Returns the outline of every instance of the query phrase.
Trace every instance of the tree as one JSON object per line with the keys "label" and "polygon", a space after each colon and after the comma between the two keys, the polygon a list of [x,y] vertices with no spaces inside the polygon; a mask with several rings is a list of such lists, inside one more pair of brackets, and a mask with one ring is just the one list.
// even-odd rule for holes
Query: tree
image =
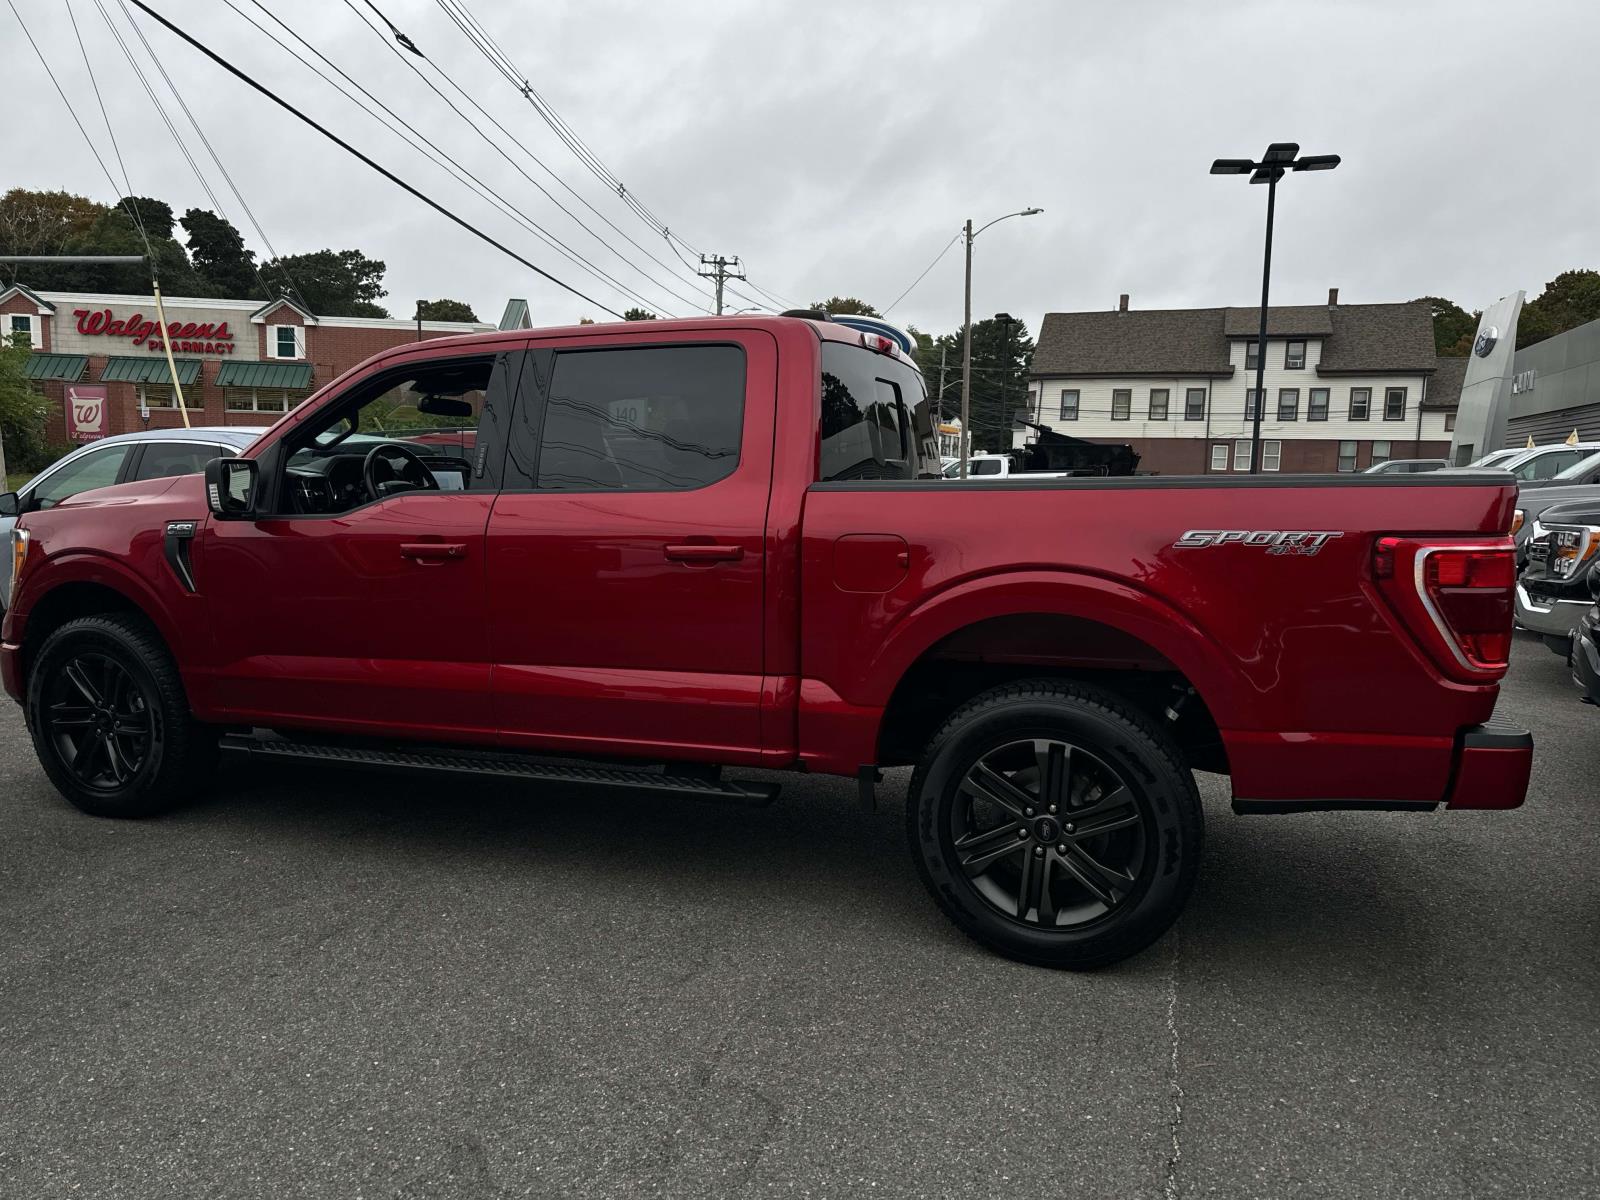
{"label": "tree", "polygon": [[1588,269],[1575,269],[1563,272],[1547,284],[1543,293],[1524,305],[1518,327],[1517,348],[1521,348],[1589,322],[1600,318],[1600,272]]}
{"label": "tree", "polygon": [[19,338],[11,344],[0,346],[0,481],[8,468],[22,470],[42,468],[45,452],[44,430],[49,404],[23,372],[31,351],[27,344]]}
{"label": "tree", "polygon": [[247,248],[239,231],[227,220],[209,211],[192,208],[186,211],[180,223],[187,234],[187,245],[201,295],[236,299],[266,299],[256,273],[254,252]]}
{"label": "tree", "polygon": [[317,315],[387,318],[390,314],[376,301],[387,293],[382,283],[387,264],[369,258],[357,250],[324,250],[280,257],[269,261],[263,271],[272,279],[285,275],[292,280],[303,302]]}
{"label": "tree", "polygon": [[[65,253],[87,235],[107,207],[64,191],[50,192],[13,188],[0,197],[0,254],[48,255]],[[20,282],[36,288],[51,289],[56,286],[53,274],[58,268],[37,264],[0,264],[0,287]]]}
{"label": "tree", "polygon": [[126,212],[131,206],[146,234],[152,241],[173,238],[174,216],[171,206],[163,201],[148,197],[125,196],[119,199],[115,207]]}
{"label": "tree", "polygon": [[625,310],[623,314],[623,320],[628,321],[632,321],[653,320],[657,319],[657,315],[647,310],[637,307],[632,307]]}
{"label": "tree", "polygon": [[451,299],[439,299],[430,301],[418,301],[415,320],[425,320],[468,322],[477,322],[478,318],[469,304]]}
{"label": "tree", "polygon": [[879,312],[870,304],[856,298],[835,296],[827,300],[815,302],[810,306],[812,309],[825,311],[832,315],[849,315],[880,316]]}
{"label": "tree", "polygon": [[1481,313],[1469,313],[1454,302],[1441,297],[1425,296],[1414,302],[1428,304],[1432,317],[1436,353],[1442,356],[1465,357],[1470,351]]}

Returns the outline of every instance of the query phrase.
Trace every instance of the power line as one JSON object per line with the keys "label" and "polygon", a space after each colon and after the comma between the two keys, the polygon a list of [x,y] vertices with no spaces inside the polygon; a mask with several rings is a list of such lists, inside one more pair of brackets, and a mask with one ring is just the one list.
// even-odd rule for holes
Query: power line
{"label": "power line", "polygon": [[[172,121],[101,0],[95,0],[96,7],[180,151],[188,163],[217,214],[227,220],[227,213]],[[179,92],[137,25],[131,19],[124,4],[121,11],[174,96],[263,243],[275,261],[278,257],[270,241]],[[273,292],[252,256],[250,265],[265,300],[272,300]],[[275,266],[294,294],[304,303],[298,287],[285,266],[276,261]]]}
{"label": "power line", "polygon": [[472,234],[556,285],[606,313],[621,318],[621,314],[599,302],[558,277],[533,263],[442,205],[339,137],[152,9],[142,0],[130,0],[141,10],[224,69],[262,94],[389,180]]}
{"label": "power line", "polygon": [[[226,0],[231,10],[364,112],[477,194],[582,270],[628,297],[643,302],[641,298],[568,247],[426,137],[297,33],[257,0],[252,0],[264,13],[371,101],[369,106],[230,0]],[[388,120],[373,109],[374,105],[388,115]]]}
{"label": "power line", "polygon": [[[685,296],[652,276],[648,271],[632,262],[567,208],[545,187],[527,173],[505,149],[441,91],[414,63],[389,46],[390,50],[490,147],[577,225],[625,264],[662,291],[682,302],[700,308],[699,299]],[[420,56],[470,104],[548,175],[560,182],[559,177],[467,93],[445,72],[419,52]],[[385,45],[389,44],[380,31],[367,20],[351,0],[344,0],[347,5]],[[618,289],[647,306],[653,303],[617,282]]]}
{"label": "power line", "polygon": [[123,205],[135,224],[148,254],[153,259],[153,254],[141,213],[133,202],[131,180],[123,158],[98,85],[98,79],[89,60],[85,44],[69,0],[65,6],[99,107],[124,182]]}
{"label": "power line", "polygon": [[944,246],[930,263],[894,301],[884,310],[882,315],[887,318],[889,312],[903,300],[942,259],[949,250],[961,237],[963,231],[958,231]]}

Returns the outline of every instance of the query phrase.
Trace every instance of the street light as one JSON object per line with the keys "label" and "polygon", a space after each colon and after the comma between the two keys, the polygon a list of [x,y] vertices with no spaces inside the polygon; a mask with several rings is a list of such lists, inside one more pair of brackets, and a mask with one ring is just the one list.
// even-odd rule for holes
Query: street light
{"label": "street light", "polygon": [[972,244],[976,236],[995,224],[1011,217],[1038,215],[1043,208],[1031,207],[995,218],[974,231],[972,219],[966,220],[964,232],[966,258],[961,421],[961,434],[959,452],[959,478],[967,478],[967,461],[970,455],[971,341],[972,330],[971,307],[972,273]]}
{"label": "street light", "polygon": [[1332,170],[1342,162],[1339,155],[1310,155],[1298,158],[1299,146],[1295,143],[1271,143],[1259,162],[1246,159],[1215,159],[1210,169],[1212,175],[1250,175],[1250,184],[1268,184],[1268,194],[1262,292],[1257,348],[1256,399],[1252,428],[1251,475],[1261,471],[1261,422],[1266,400],[1264,390],[1270,273],[1276,184],[1286,171],[1309,171]]}

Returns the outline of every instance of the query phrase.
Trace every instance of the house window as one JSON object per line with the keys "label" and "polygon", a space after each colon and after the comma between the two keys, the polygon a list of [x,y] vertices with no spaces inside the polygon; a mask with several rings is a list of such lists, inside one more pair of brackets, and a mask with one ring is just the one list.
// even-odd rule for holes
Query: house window
{"label": "house window", "polygon": [[1311,388],[1308,395],[1307,421],[1324,421],[1328,420],[1330,390],[1326,388]]}
{"label": "house window", "polygon": [[1151,389],[1149,397],[1149,404],[1148,419],[1152,421],[1164,421],[1168,419],[1169,401],[1170,393],[1169,389]]}
{"label": "house window", "polygon": [[225,409],[230,412],[283,413],[296,406],[306,398],[303,394],[276,389],[228,388],[225,392]]}
{"label": "house window", "polygon": [[1185,419],[1191,421],[1203,420],[1205,416],[1206,398],[1206,390],[1202,388],[1190,388],[1186,390],[1185,405]]}
{"label": "house window", "polygon": [[[152,410],[177,410],[174,388],[170,384],[148,383],[141,383],[136,386],[137,401],[140,407]],[[184,408],[191,411],[202,409],[204,404],[200,394],[200,386],[197,382],[184,390]]]}
{"label": "house window", "polygon": [[1254,389],[1246,389],[1245,419],[1249,420],[1253,420],[1256,414],[1259,393]]}
{"label": "house window", "polygon": [[1454,432],[1456,425],[1456,412],[1450,412],[1445,414],[1444,419],[1444,432]]}
{"label": "house window", "polygon": [[1280,389],[1278,400],[1278,420],[1282,422],[1298,420],[1299,408],[1299,389]]}
{"label": "house window", "polygon": [[1210,469],[1213,471],[1224,472],[1228,470],[1229,456],[1229,446],[1225,443],[1216,443],[1211,446]]}
{"label": "house window", "polygon": [[1286,342],[1284,367],[1288,370],[1301,370],[1305,368],[1306,348],[1305,340]]}
{"label": "house window", "polygon": [[1276,472],[1280,470],[1281,456],[1281,442],[1277,440],[1262,440],[1262,472]]}
{"label": "house window", "polygon": [[1355,471],[1357,442],[1353,441],[1340,441],[1338,451],[1337,470],[1342,473],[1349,473]]}
{"label": "house window", "polygon": [[1114,389],[1112,395],[1112,406],[1111,419],[1115,421],[1128,421],[1131,416],[1131,389]]}
{"label": "house window", "polygon": [[1407,389],[1403,387],[1390,387],[1385,390],[1385,397],[1383,417],[1384,421],[1398,421],[1405,420],[1407,400]]}
{"label": "house window", "polygon": [[1259,355],[1260,345],[1259,341],[1253,340],[1246,343],[1246,359],[1245,366],[1247,370],[1256,370],[1259,364]]}
{"label": "house window", "polygon": [[12,314],[7,319],[9,323],[9,341],[13,344],[18,344],[37,349],[39,343],[36,339],[36,330],[33,316],[29,314]]}
{"label": "house window", "polygon": [[1079,390],[1063,390],[1060,396],[1059,417],[1060,421],[1077,421],[1079,411]]}
{"label": "house window", "polygon": [[1371,465],[1377,465],[1390,459],[1392,452],[1392,443],[1388,441],[1373,441],[1371,448]]}
{"label": "house window", "polygon": [[1251,459],[1251,442],[1247,439],[1239,439],[1234,442],[1234,471],[1249,471]]}
{"label": "house window", "polygon": [[1370,418],[1371,388],[1367,387],[1351,387],[1349,397],[1349,419],[1353,421],[1364,421]]}
{"label": "house window", "polygon": [[303,331],[300,327],[289,325],[269,326],[268,357],[283,359],[295,359],[304,357],[304,346]]}

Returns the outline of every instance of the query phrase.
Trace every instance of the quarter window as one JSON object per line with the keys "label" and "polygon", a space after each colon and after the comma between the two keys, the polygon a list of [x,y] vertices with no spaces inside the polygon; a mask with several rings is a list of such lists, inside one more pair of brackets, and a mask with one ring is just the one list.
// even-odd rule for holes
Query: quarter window
{"label": "quarter window", "polygon": [[1349,419],[1353,421],[1364,421],[1370,419],[1371,387],[1351,387],[1349,395]]}
{"label": "quarter window", "polygon": [[1211,471],[1223,472],[1227,471],[1229,462],[1229,446],[1225,443],[1216,443],[1211,446],[1210,467]]}
{"label": "quarter window", "polygon": [[1280,471],[1281,453],[1281,440],[1262,440],[1262,472],[1276,472]]}
{"label": "quarter window", "polygon": [[1064,421],[1077,421],[1079,412],[1079,391],[1075,389],[1061,391],[1059,409],[1059,420]]}
{"label": "quarter window", "polygon": [[1308,394],[1307,421],[1328,421],[1330,390],[1326,388],[1311,388]]}
{"label": "quarter window", "polygon": [[1152,421],[1165,421],[1168,417],[1169,401],[1170,393],[1169,389],[1151,389],[1149,399],[1149,406],[1148,419]]}
{"label": "quarter window", "polygon": [[1278,400],[1278,421],[1283,422],[1294,421],[1298,420],[1299,400],[1299,389],[1280,389]]}
{"label": "quarter window", "polygon": [[1347,473],[1355,471],[1357,443],[1352,440],[1339,442],[1337,462],[1337,470],[1342,473]]}
{"label": "quarter window", "polygon": [[1300,370],[1305,368],[1306,344],[1303,340],[1286,341],[1284,367],[1288,370]]}
{"label": "quarter window", "polygon": [[1206,390],[1202,388],[1188,388],[1185,394],[1185,419],[1191,421],[1203,420],[1205,416],[1206,398]]}
{"label": "quarter window", "polygon": [[1407,403],[1407,389],[1403,387],[1391,387],[1386,389],[1383,416],[1384,421],[1398,421],[1405,419]]}
{"label": "quarter window", "polygon": [[1112,395],[1112,406],[1111,419],[1115,421],[1128,421],[1131,416],[1131,389],[1114,389]]}

